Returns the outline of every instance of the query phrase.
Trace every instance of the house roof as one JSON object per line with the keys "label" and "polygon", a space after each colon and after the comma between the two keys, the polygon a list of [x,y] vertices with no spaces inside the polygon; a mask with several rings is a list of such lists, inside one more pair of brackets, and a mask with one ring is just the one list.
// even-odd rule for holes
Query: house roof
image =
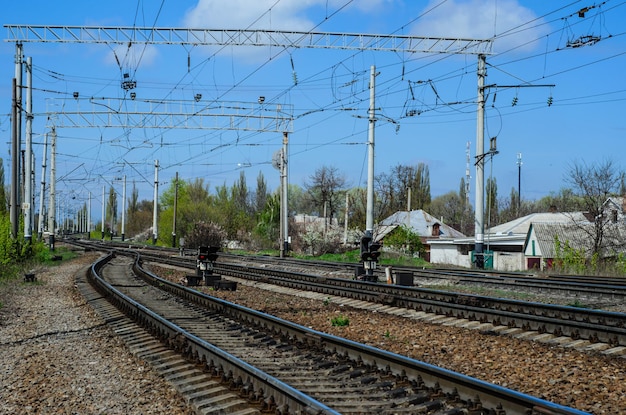
{"label": "house roof", "polygon": [[544,223],[559,223],[563,224],[584,223],[588,222],[582,212],[547,212],[545,213],[533,213],[506,223],[495,226],[491,228],[486,232],[492,235],[511,234],[527,234],[530,228],[531,224]]}
{"label": "house roof", "polygon": [[555,223],[532,223],[524,244],[524,251],[529,243],[534,233],[534,235],[541,253],[544,258],[556,258],[555,242],[557,237],[562,247],[566,244],[573,249],[578,250],[583,250],[586,256],[592,251],[591,240],[589,236],[589,232],[593,232],[591,224]]}
{"label": "house roof", "polygon": [[[524,246],[525,251],[533,235],[533,232],[543,258],[556,258],[555,238],[558,238],[562,247],[566,244],[573,249],[584,252],[585,256],[589,257],[593,251],[593,236],[596,231],[593,223],[566,224],[562,223],[533,223],[526,239]],[[602,255],[607,256],[613,255],[617,252],[625,253],[625,244],[626,226],[621,223],[609,225],[605,228],[603,238],[604,243],[608,247]]]}
{"label": "house roof", "polygon": [[377,226],[375,239],[380,240],[398,226],[405,225],[409,227],[414,232],[423,237],[433,237],[432,232],[432,228],[435,224],[439,224],[439,237],[446,238],[461,238],[465,236],[460,232],[444,223],[421,209],[408,212],[406,211],[399,211],[381,221]]}

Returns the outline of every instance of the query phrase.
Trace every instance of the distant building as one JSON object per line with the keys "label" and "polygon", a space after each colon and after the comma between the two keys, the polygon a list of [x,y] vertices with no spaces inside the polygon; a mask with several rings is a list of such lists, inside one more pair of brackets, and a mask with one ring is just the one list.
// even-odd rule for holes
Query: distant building
{"label": "distant building", "polygon": [[[516,271],[537,268],[537,262],[541,263],[541,259],[537,260],[536,257],[527,257],[525,251],[527,238],[532,226],[539,227],[543,224],[558,225],[569,225],[590,223],[582,212],[549,212],[545,213],[533,213],[506,223],[488,229],[485,233],[483,250],[485,254],[485,268],[506,271]],[[427,242],[430,247],[430,262],[434,264],[446,264],[463,267],[472,267],[475,244],[475,237],[465,237],[463,238],[430,238]],[[541,246],[545,246],[544,241]]]}
{"label": "distant building", "polygon": [[385,237],[391,233],[397,228],[404,225],[415,234],[419,235],[422,243],[426,249],[426,256],[424,259],[429,260],[429,246],[426,240],[437,238],[461,238],[466,237],[461,232],[447,225],[441,220],[420,209],[411,211],[399,211],[384,219],[376,226],[373,239],[377,242],[383,241]]}

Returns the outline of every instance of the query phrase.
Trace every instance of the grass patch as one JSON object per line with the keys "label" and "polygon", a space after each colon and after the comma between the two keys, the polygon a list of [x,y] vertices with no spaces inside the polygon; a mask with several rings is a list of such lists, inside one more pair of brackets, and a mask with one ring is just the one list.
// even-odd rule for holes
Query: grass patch
{"label": "grass patch", "polygon": [[591,307],[581,302],[577,299],[575,301],[567,304],[567,306],[586,309]]}
{"label": "grass patch", "polygon": [[335,327],[341,327],[348,326],[349,324],[349,318],[341,315],[331,318],[331,325]]}

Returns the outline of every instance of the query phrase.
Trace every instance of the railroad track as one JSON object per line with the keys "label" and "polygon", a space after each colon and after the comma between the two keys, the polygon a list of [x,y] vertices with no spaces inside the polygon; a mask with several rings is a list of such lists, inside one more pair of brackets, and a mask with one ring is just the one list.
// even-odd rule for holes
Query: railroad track
{"label": "railroad track", "polygon": [[[626,303],[626,278],[594,276],[552,275],[538,276],[531,273],[517,272],[505,272],[481,270],[447,269],[433,269],[397,266],[392,268],[395,274],[409,274],[418,286],[422,281],[426,284],[439,283],[477,286],[512,291],[526,291],[543,295],[566,295],[583,303],[608,303],[621,304]],[[354,276],[359,264],[304,260],[293,258],[279,258],[261,255],[254,256],[230,254],[220,252],[220,262],[229,263],[247,263],[259,267],[263,265],[270,267],[310,268],[325,273],[343,273],[347,275]],[[146,256],[150,251],[153,255],[171,257],[181,252],[176,249],[163,247],[141,246],[141,250]],[[105,242],[104,246],[123,249],[131,249],[131,245],[115,242]],[[374,273],[380,281],[386,281],[385,267],[379,267]],[[185,249],[183,258],[188,258],[190,263],[194,263],[195,251]],[[88,243],[93,245],[93,242],[76,241],[72,243]]]}
{"label": "railroad track", "polygon": [[[137,260],[110,254],[92,266],[90,278],[109,299],[134,319],[143,323],[155,334],[184,355],[186,359],[201,364],[204,370],[243,401],[233,405],[232,411],[269,410],[273,413],[328,414],[342,413],[377,414],[399,414],[403,413],[493,415],[583,414],[584,412],[554,404],[398,355],[311,330],[277,318],[207,296],[189,288],[163,280],[141,269]],[[209,410],[213,402],[222,402],[215,396],[208,397],[196,389],[193,402],[203,402],[200,410]],[[184,376],[174,374],[178,366],[185,362],[172,356],[173,364],[165,364],[173,377],[181,380]]]}
{"label": "railroad track", "polygon": [[[299,290],[312,291],[329,295],[353,299],[413,310],[422,314],[444,316],[448,319],[456,319],[461,324],[468,321],[490,324],[489,331],[499,334],[519,335],[522,331],[525,338],[539,338],[543,341],[558,344],[575,345],[579,343],[589,349],[617,355],[626,354],[626,314],[566,306],[553,305],[426,289],[415,287],[405,287],[385,284],[367,283],[344,278],[331,278],[276,269],[272,267],[256,267],[217,262],[214,269],[218,274],[273,284]],[[195,260],[154,253],[150,250],[142,253],[143,259],[166,263],[180,267],[195,268]]]}

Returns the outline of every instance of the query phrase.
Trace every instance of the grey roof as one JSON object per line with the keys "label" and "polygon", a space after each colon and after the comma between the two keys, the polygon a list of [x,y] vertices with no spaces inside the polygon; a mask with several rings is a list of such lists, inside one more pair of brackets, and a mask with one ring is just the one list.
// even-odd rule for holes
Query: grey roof
{"label": "grey roof", "polygon": [[399,211],[381,221],[377,227],[376,232],[376,239],[379,240],[398,226],[405,225],[409,227],[414,232],[423,237],[433,237],[432,232],[432,226],[436,224],[440,226],[439,238],[461,238],[465,236],[460,232],[444,223],[421,209],[408,212],[406,211]]}
{"label": "grey roof", "polygon": [[[588,222],[576,224],[572,223],[567,224],[563,223],[533,223],[525,243],[524,250],[528,244],[532,232],[534,232],[540,251],[544,258],[556,258],[555,239],[557,237],[562,247],[566,244],[573,249],[578,251],[582,250],[586,257],[589,257],[593,251],[593,236],[595,233],[594,224]],[[606,226],[604,230],[603,245],[607,247],[601,256],[610,256],[617,252],[625,253],[625,244],[626,226],[620,223]]]}
{"label": "grey roof", "polygon": [[571,223],[533,223],[525,243],[525,249],[532,232],[534,232],[540,251],[544,258],[556,258],[555,242],[557,237],[562,247],[566,244],[577,251],[582,249],[586,257],[592,252],[591,239],[588,233],[592,224],[578,225]]}
{"label": "grey roof", "polygon": [[506,223],[495,226],[490,229],[486,232],[493,235],[500,234],[527,234],[532,222],[533,224],[542,223],[558,223],[563,224],[588,223],[588,221],[585,217],[582,212],[549,212],[545,213],[533,213]]}

